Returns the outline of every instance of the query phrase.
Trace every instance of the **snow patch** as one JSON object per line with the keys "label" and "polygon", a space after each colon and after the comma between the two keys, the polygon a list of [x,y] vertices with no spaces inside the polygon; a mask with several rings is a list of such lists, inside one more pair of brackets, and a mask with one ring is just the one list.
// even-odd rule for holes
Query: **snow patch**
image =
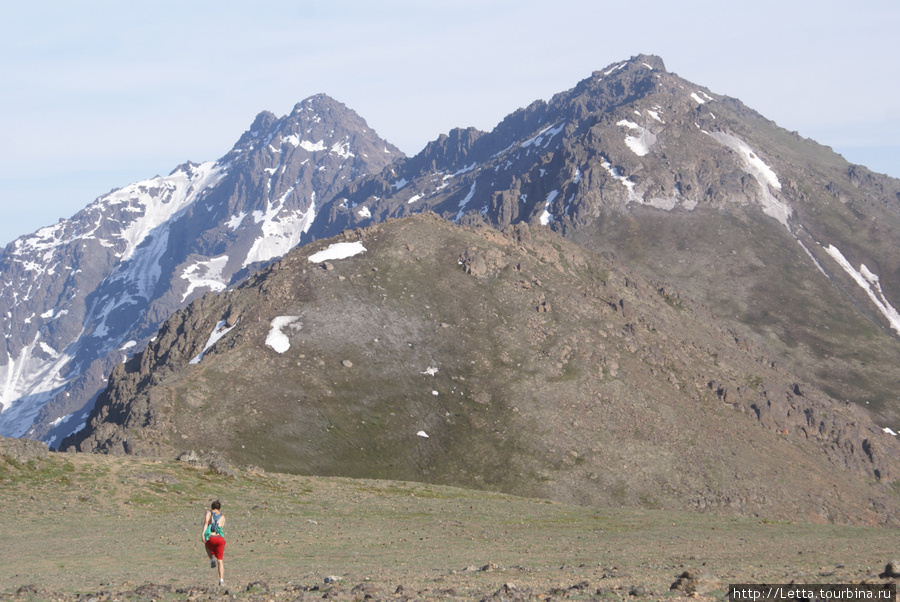
{"label": "snow patch", "polygon": [[799,238],[796,238],[797,242],[813,262],[820,272],[828,278],[830,279],[830,277],[815,257],[803,243]]}
{"label": "snow patch", "polygon": [[234,232],[240,225],[243,220],[247,215],[247,212],[243,212],[238,215],[231,216],[231,218],[224,224],[227,226]]}
{"label": "snow patch", "polygon": [[282,329],[290,326],[295,329],[299,329],[300,325],[295,323],[301,316],[278,316],[271,321],[270,325],[271,327],[266,339],[265,344],[275,350],[277,353],[282,354],[290,348],[290,342],[288,336],[284,333]]}
{"label": "snow patch", "polygon": [[778,200],[769,189],[781,190],[781,185],[776,174],[753,150],[747,143],[735,136],[722,132],[709,133],[703,132],[712,137],[725,146],[737,152],[742,161],[745,172],[754,177],[760,186],[762,194],[760,201],[766,214],[776,219],[790,231],[788,220],[792,214],[792,210],[789,205]]}
{"label": "snow patch", "polygon": [[363,253],[367,250],[359,240],[355,242],[347,242],[333,243],[327,248],[308,257],[308,261],[315,263],[319,263],[330,260],[344,259],[350,257]]}
{"label": "snow patch", "polygon": [[445,179],[473,171],[477,167],[477,162],[473,162],[471,165],[467,165],[462,168],[456,172],[448,176],[444,176],[444,180]]}
{"label": "snow patch", "polygon": [[319,140],[318,142],[314,143],[304,140],[299,143],[300,147],[309,152],[323,151],[325,149],[324,140]]}
{"label": "snow patch", "polygon": [[856,270],[837,248],[832,244],[825,250],[840,266],[866,293],[879,310],[887,319],[891,327],[900,336],[900,314],[887,300],[880,285],[879,277],[870,271],[864,264],[860,264],[860,269]]}
{"label": "snow patch", "polygon": [[617,125],[627,127],[638,131],[638,136],[626,136],[625,143],[637,156],[642,157],[647,155],[651,146],[656,143],[657,138],[652,132],[633,122],[623,119],[618,122]]}
{"label": "snow patch", "polygon": [[609,161],[602,157],[601,158],[601,166],[605,168],[608,173],[615,179],[621,182],[625,186],[628,191],[629,201],[643,203],[643,198],[634,191],[635,183],[620,174],[617,168],[613,167]]}
{"label": "snow patch", "polygon": [[[564,122],[556,126],[549,126],[540,131],[537,135],[522,143],[520,147],[525,148],[533,145],[537,147],[543,146],[545,149],[552,139],[564,129],[566,122]],[[542,144],[543,140],[546,135],[547,141]]]}
{"label": "snow patch", "polygon": [[49,425],[51,429],[61,424],[66,423],[74,415],[70,413],[54,420]]}
{"label": "snow patch", "polygon": [[206,343],[202,351],[196,356],[190,360],[189,364],[195,365],[200,363],[205,353],[219,340],[223,337],[235,327],[237,323],[230,327],[227,327],[227,322],[224,320],[220,320],[216,325],[210,334]]}
{"label": "snow patch", "polygon": [[44,341],[40,341],[40,348],[52,358],[56,359],[55,358],[59,357],[59,353]]}
{"label": "snow patch", "polygon": [[460,201],[459,206],[459,210],[456,217],[454,221],[457,222],[460,220],[464,213],[466,205],[471,201],[475,192],[476,186],[477,181],[473,181],[469,191],[467,195]]}
{"label": "snow patch", "polygon": [[545,201],[544,210],[540,218],[541,225],[547,226],[551,222],[553,218],[549,211],[549,207],[553,200],[558,196],[559,192],[558,190],[554,190],[549,193],[547,198]]}
{"label": "snow patch", "polygon": [[229,259],[227,255],[222,256],[210,259],[206,261],[199,261],[188,267],[182,273],[181,278],[187,280],[189,284],[187,289],[182,298],[182,302],[186,300],[196,288],[208,288],[212,291],[221,291],[225,289],[228,283],[225,280],[222,273]]}
{"label": "snow patch", "polygon": [[292,134],[287,136],[282,137],[282,145],[287,144],[295,147],[299,147],[309,152],[321,151],[325,150],[324,139],[314,143],[306,140],[301,140],[298,134]]}
{"label": "snow patch", "polygon": [[350,142],[345,138],[342,142],[336,143],[331,147],[330,152],[339,156],[346,159],[356,156],[350,151]]}

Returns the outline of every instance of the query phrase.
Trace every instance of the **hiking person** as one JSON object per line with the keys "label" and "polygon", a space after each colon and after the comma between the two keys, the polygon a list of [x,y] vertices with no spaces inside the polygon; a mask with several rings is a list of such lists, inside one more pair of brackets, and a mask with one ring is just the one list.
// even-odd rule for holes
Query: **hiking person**
{"label": "hiking person", "polygon": [[225,545],[224,530],[223,530],[226,520],[220,511],[221,507],[221,501],[217,500],[211,503],[211,509],[206,511],[203,522],[202,537],[210,562],[211,568],[218,568],[219,585],[224,587],[224,562],[223,558]]}

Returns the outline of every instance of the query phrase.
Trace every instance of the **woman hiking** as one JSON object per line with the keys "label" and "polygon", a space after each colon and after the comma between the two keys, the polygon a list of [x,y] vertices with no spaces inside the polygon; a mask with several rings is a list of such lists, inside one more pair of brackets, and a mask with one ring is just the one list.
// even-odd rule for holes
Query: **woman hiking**
{"label": "woman hiking", "polygon": [[221,501],[217,500],[211,503],[211,509],[206,511],[203,522],[202,537],[210,562],[211,568],[218,568],[219,585],[224,587],[224,562],[223,558],[225,545],[224,530],[223,530],[226,520],[220,511],[221,507]]}

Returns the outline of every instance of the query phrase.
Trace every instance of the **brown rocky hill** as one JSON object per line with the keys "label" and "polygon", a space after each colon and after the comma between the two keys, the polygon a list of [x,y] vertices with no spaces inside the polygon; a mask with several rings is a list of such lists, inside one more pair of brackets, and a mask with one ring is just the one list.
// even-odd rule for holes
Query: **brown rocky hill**
{"label": "brown rocky hill", "polygon": [[779,362],[839,399],[851,401],[874,411],[880,424],[900,432],[900,406],[896,392],[900,369],[900,181],[849,163],[829,148],[784,129],[737,100],[669,72],[660,57],[639,55],[597,71],[570,89],[511,113],[489,132],[461,128],[438,138],[415,156],[391,164],[379,174],[352,182],[317,218],[332,220],[332,234],[378,220],[428,210],[462,224],[484,223],[500,229],[521,222],[547,227],[599,253],[614,252],[635,274],[673,284],[772,353]]}
{"label": "brown rocky hill", "polygon": [[[429,213],[390,221],[296,249],[234,290],[202,297],[167,320],[147,348],[116,368],[85,429],[63,442],[64,449],[172,457],[191,450],[241,465],[302,474],[410,480],[486,489],[582,504],[640,506],[841,522],[895,523],[900,513],[891,484],[900,476],[900,446],[857,406],[832,399],[811,384],[785,371],[768,353],[668,285],[635,276],[611,256],[595,255],[547,229],[518,225],[504,229],[456,226]],[[353,255],[321,261],[320,251]]]}

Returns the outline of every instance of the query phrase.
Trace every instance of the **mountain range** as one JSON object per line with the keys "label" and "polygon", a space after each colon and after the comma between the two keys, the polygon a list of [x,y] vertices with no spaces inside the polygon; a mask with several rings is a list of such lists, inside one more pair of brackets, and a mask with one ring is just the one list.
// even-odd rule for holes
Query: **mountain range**
{"label": "mountain range", "polygon": [[[65,446],[119,451],[130,428],[146,429],[163,416],[145,401],[176,386],[159,382],[161,373],[178,372],[179,383],[199,368],[179,364],[218,332],[224,338],[208,347],[211,353],[245,327],[244,311],[199,319],[198,308],[221,303],[203,293],[228,295],[286,277],[273,272],[303,265],[310,279],[321,272],[298,259],[278,259],[297,246],[332,237],[365,245],[372,227],[390,220],[428,213],[460,226],[500,233],[547,230],[563,238],[543,249],[574,243],[590,265],[612,261],[631,283],[640,282],[670,304],[703,309],[734,344],[778,373],[777,399],[765,383],[774,378],[749,370],[713,372],[690,382],[754,415],[771,430],[819,429],[832,449],[829,461],[888,482],[900,416],[895,390],[900,377],[900,267],[896,232],[900,230],[900,181],[849,163],[828,148],[783,129],[739,102],[668,72],[660,57],[641,55],[594,73],[571,89],[511,113],[489,133],[470,128],[453,129],[410,158],[379,138],[354,112],[322,94],[301,102],[288,117],[261,113],[231,151],[216,163],[182,165],[167,177],[148,180],[105,195],[72,218],[10,243],[0,257],[7,363],[1,367],[0,434],[40,438],[53,444],[80,430]],[[490,259],[492,253],[468,253],[451,245],[456,267],[438,261],[430,278],[417,277],[417,291],[439,290],[461,266],[480,277],[513,268]],[[853,410],[853,416],[824,427],[796,400],[815,398],[828,416]],[[369,316],[399,341],[413,319],[411,309],[393,323],[387,316]],[[318,308],[333,313],[328,322],[352,330],[359,322],[335,300]],[[534,317],[522,315],[505,347],[526,346]],[[594,336],[565,344],[575,356],[604,344]],[[272,305],[271,314],[257,313],[260,324],[307,309]],[[316,462],[284,459],[284,467],[268,455],[271,466],[313,472]],[[420,239],[447,237],[437,224],[416,222]],[[604,278],[557,284],[555,291],[596,288]],[[451,289],[429,303],[430,309],[459,305]],[[561,419],[580,421],[584,406],[556,407]],[[599,330],[636,334],[639,325],[629,320]],[[660,373],[679,351],[661,347]],[[178,449],[170,440],[143,444],[143,449]],[[327,473],[354,472],[349,462],[320,469]],[[771,418],[772,407],[792,418],[783,424]],[[389,262],[368,266],[379,274],[395,269]],[[296,320],[280,331],[303,335]],[[234,458],[264,464],[262,459],[235,452]],[[618,289],[606,305],[628,300]],[[552,299],[536,299],[535,308],[553,306]],[[498,362],[496,353],[480,350],[477,354]],[[176,359],[161,342],[180,350]],[[674,317],[663,330],[677,330]],[[557,382],[546,373],[540,383]]]}
{"label": "mountain range", "polygon": [[220,291],[293,248],[307,234],[322,203],[355,179],[380,170],[403,153],[377,136],[358,115],[332,99],[319,94],[296,105],[290,115],[279,118],[262,112],[231,150],[216,162],[180,165],[168,176],[149,179],[103,195],[73,217],[11,242],[0,255],[0,309],[4,328],[3,351],[0,435],[25,436],[53,443],[82,425],[112,366],[145,345],[165,318],[205,291]]}

